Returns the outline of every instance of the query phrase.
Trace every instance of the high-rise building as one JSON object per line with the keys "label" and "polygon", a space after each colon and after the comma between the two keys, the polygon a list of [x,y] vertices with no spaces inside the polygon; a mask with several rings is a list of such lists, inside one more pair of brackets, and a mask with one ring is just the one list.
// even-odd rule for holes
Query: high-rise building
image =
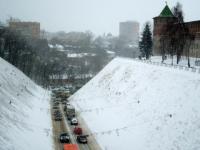
{"label": "high-rise building", "polygon": [[14,30],[18,31],[22,34],[27,37],[36,38],[40,38],[40,23],[36,22],[28,22],[14,21],[10,21],[9,24],[9,28],[13,29]]}
{"label": "high-rise building", "polygon": [[138,44],[139,38],[139,23],[135,21],[128,21],[124,22],[120,22],[119,27],[119,38],[124,42],[128,44]]}

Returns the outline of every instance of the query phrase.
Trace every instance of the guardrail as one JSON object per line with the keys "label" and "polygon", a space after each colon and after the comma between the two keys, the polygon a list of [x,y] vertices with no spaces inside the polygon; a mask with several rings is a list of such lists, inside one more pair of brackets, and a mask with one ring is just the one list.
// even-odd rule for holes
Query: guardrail
{"label": "guardrail", "polygon": [[132,60],[136,61],[149,64],[160,66],[168,67],[176,69],[183,70],[195,73],[199,73],[200,75],[200,68],[190,67],[177,65],[173,65],[159,62],[155,62],[148,60],[144,60],[134,59]]}

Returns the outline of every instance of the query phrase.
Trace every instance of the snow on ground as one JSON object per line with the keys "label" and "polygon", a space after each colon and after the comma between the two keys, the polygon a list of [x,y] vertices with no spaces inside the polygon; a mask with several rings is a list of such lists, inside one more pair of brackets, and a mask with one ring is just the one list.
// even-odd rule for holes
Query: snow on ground
{"label": "snow on ground", "polygon": [[0,150],[52,150],[52,129],[51,131],[52,126],[50,117],[49,102],[49,94],[51,94],[38,86],[27,77],[20,71],[2,59],[0,57]]}
{"label": "snow on ground", "polygon": [[96,56],[96,54],[92,53],[70,53],[66,55],[68,56],[66,57],[73,58],[80,58],[88,56]]}
{"label": "snow on ground", "polygon": [[96,76],[71,97],[70,98],[71,103],[74,105],[87,124],[91,131],[89,134],[93,134],[103,150],[200,150],[200,99],[200,74],[196,72],[192,72],[168,67],[149,64],[129,59],[119,58],[115,58]]}
{"label": "snow on ground", "polygon": [[[163,62],[166,64],[172,64],[172,62],[174,63],[173,64],[173,65],[184,66],[188,66],[188,61],[187,57],[183,56],[181,58],[179,64],[176,64],[177,59],[176,59],[175,55],[173,61],[171,61],[173,60],[171,59],[172,58],[168,56],[166,60]],[[200,66],[195,65],[195,61],[200,61],[200,59],[198,58],[194,58],[190,57],[190,63],[191,67],[200,68]],[[151,56],[151,61],[154,62],[156,62],[161,63],[162,59],[162,57],[160,56],[153,56],[152,58]]]}

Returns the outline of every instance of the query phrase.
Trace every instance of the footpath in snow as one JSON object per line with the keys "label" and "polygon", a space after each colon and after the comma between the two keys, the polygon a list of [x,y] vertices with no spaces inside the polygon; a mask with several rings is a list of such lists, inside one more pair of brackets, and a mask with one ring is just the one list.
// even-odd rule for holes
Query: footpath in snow
{"label": "footpath in snow", "polygon": [[27,77],[20,71],[2,59],[0,57],[0,150],[53,150],[52,142],[52,127],[50,115],[49,104],[50,93],[38,86]]}
{"label": "footpath in snow", "polygon": [[70,102],[74,105],[87,124],[91,131],[89,134],[94,136],[103,150],[134,150],[132,149],[141,150],[196,150],[200,149],[200,98],[200,74],[196,72],[192,72],[181,69],[163,66],[155,65],[123,58],[115,58],[97,75],[70,98]]}

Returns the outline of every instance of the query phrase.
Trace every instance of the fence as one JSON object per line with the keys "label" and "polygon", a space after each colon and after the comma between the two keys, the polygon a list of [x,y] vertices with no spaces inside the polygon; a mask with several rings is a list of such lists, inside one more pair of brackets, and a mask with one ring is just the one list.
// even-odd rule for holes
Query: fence
{"label": "fence", "polygon": [[199,73],[200,75],[200,68],[190,67],[190,68],[185,66],[175,65],[168,64],[164,63],[157,62],[153,62],[149,60],[144,60],[134,59],[134,61],[136,61],[148,64],[160,66],[168,67],[176,69],[183,70],[195,73]]}

